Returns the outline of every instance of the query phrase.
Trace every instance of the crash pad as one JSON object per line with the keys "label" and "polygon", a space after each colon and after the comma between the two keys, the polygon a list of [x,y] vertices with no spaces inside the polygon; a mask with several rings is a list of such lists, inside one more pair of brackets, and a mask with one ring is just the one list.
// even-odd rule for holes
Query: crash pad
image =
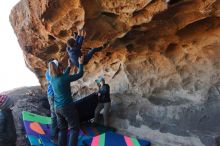
{"label": "crash pad", "polygon": [[123,135],[113,132],[107,132],[100,135],[98,135],[88,140],[83,141],[88,145],[91,146],[149,146],[152,144],[149,141],[135,138]]}

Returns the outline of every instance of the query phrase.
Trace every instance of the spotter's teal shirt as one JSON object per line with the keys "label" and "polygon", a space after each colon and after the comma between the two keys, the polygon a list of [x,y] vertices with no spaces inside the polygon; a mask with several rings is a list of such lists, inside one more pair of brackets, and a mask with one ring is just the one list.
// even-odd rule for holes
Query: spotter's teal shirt
{"label": "spotter's teal shirt", "polygon": [[54,101],[55,109],[63,108],[64,106],[69,104],[73,102],[73,100],[71,96],[71,90],[70,83],[79,79],[83,76],[83,65],[81,64],[80,63],[78,72],[77,74],[69,75],[70,71],[70,67],[67,67],[67,68],[63,74],[53,77],[51,77],[51,83],[54,93]]}

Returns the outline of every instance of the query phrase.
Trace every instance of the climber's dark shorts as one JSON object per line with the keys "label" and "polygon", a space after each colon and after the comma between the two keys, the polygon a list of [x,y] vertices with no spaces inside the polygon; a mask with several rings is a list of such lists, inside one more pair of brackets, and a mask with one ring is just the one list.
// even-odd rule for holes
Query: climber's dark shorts
{"label": "climber's dark shorts", "polygon": [[70,130],[71,128],[77,130],[79,129],[79,119],[78,112],[74,104],[75,103],[72,103],[68,105],[63,108],[57,109],[56,108],[57,120],[58,128],[61,130],[67,130],[69,126]]}

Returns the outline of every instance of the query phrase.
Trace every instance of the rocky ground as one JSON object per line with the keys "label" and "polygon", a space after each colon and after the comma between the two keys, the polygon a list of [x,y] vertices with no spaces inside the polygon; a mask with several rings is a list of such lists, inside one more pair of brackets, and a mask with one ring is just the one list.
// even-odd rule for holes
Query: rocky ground
{"label": "rocky ground", "polygon": [[18,139],[17,140],[17,146],[28,146],[27,140],[26,139],[21,116],[22,111],[27,111],[42,115],[49,116],[50,114],[49,109],[49,105],[47,99],[46,93],[42,91],[43,90],[39,87],[22,87],[24,88],[20,88],[5,92],[5,93],[13,98],[15,102],[15,105],[13,109],[13,113],[15,122]]}
{"label": "rocky ground", "polygon": [[[195,104],[188,101],[181,102],[177,101],[164,101],[159,99],[151,101],[144,97],[138,97],[134,98],[135,95],[129,94],[112,94],[112,100],[111,125],[117,128],[119,132],[133,136],[150,140],[152,142],[152,146],[220,146],[220,128],[219,124],[220,118],[220,96],[214,96],[209,99],[207,103],[203,104]],[[17,146],[27,146],[27,143],[21,119],[21,111],[29,111],[38,114],[49,116],[49,106],[47,100],[46,94],[42,91],[40,87],[25,87],[6,92],[10,96],[15,100],[15,106],[13,110],[18,137]],[[126,101],[122,99],[126,97]]]}
{"label": "rocky ground", "polygon": [[[116,127],[120,127],[120,130],[125,133],[129,133],[131,135],[151,140],[154,146],[219,146],[220,128],[220,123],[219,125],[220,117],[220,98],[217,100],[210,100],[204,104],[196,104],[188,101],[181,102],[177,101],[161,101],[161,100],[153,102],[144,97],[136,97],[134,100],[134,95],[118,94],[120,95],[113,95],[114,99],[112,114],[112,119],[111,123]],[[124,97],[127,100],[123,100]]]}

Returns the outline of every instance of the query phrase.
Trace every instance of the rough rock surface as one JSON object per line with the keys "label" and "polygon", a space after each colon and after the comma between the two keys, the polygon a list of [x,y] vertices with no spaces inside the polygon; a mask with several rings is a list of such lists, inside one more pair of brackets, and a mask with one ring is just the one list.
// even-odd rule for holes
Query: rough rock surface
{"label": "rough rock surface", "polygon": [[71,34],[78,29],[83,28],[87,31],[87,36],[82,50],[88,51],[88,48],[97,47],[110,40],[111,44],[109,48],[107,48],[96,54],[86,67],[86,73],[82,79],[72,84],[73,90],[73,95],[77,97],[90,93],[95,90],[94,79],[100,75],[104,75],[111,87],[113,101],[112,120],[112,125],[117,126],[120,130],[130,134],[151,140],[153,145],[170,146],[175,146],[179,145],[188,146],[215,146],[219,145],[220,129],[220,59],[220,0],[214,0],[125,0],[41,0],[37,1],[25,0],[21,0],[13,9],[10,16],[10,20],[24,54],[25,61],[28,67],[36,74],[40,81],[42,86],[46,84],[44,76],[47,62],[55,57],[65,64],[67,63],[67,54],[65,50],[65,45],[66,41]]}
{"label": "rough rock surface", "polygon": [[20,88],[5,92],[4,94],[11,96],[15,103],[15,105],[13,108],[13,113],[16,130],[17,136],[17,146],[27,146],[29,145],[26,138],[23,124],[22,117],[22,111],[27,111],[42,115],[46,116],[50,116],[49,105],[47,98],[46,92],[41,89],[42,88],[35,86],[37,87],[24,87]]}

